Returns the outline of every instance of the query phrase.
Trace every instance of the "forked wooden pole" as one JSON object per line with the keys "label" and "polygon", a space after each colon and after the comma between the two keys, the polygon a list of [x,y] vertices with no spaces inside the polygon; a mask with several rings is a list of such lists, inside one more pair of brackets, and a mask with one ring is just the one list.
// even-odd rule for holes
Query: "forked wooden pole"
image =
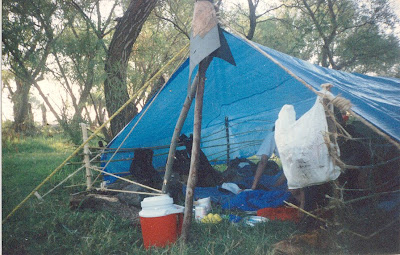
{"label": "forked wooden pole", "polygon": [[186,243],[188,239],[192,218],[193,199],[194,191],[196,185],[197,179],[197,174],[199,162],[200,154],[201,127],[203,101],[205,78],[205,74],[208,67],[213,57],[208,56],[204,60],[200,62],[198,74],[199,74],[199,80],[196,95],[195,109],[194,116],[193,141],[189,175],[187,183],[185,203],[185,208],[182,229],[182,240]]}

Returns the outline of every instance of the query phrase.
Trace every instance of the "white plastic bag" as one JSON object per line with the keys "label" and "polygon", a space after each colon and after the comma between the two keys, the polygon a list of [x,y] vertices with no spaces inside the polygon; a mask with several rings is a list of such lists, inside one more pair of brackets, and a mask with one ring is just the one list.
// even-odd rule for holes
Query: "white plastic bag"
{"label": "white plastic bag", "polygon": [[284,105],[281,110],[275,125],[275,139],[282,163],[283,170],[286,177],[289,189],[296,189],[324,183],[333,180],[337,179],[340,174],[340,168],[334,165],[328,151],[328,148],[324,140],[324,136],[328,129],[324,108],[321,102],[322,98],[318,97],[313,107],[300,118],[296,122],[296,114],[292,105]]}

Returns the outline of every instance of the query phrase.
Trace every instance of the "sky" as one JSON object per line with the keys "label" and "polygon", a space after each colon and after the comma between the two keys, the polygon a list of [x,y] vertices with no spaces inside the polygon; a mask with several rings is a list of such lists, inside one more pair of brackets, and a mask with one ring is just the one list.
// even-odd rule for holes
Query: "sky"
{"label": "sky", "polygon": [[[42,88],[44,93],[47,95],[51,95],[50,100],[53,106],[57,110],[62,108],[62,102],[61,98],[65,98],[65,91],[61,90],[59,86],[54,86],[54,81],[48,80],[45,80],[38,83]],[[2,117],[2,121],[9,120],[13,120],[12,104],[8,97],[9,97],[7,89],[2,89],[1,106]],[[391,4],[396,15],[400,18],[400,0],[389,0]],[[33,108],[35,120],[37,122],[41,122],[41,112],[39,108]],[[235,0],[227,1],[224,2],[228,4],[239,3],[247,4],[247,0]],[[39,94],[35,88],[31,88],[31,93],[36,99],[41,100],[41,98]],[[55,119],[53,115],[48,110],[47,118],[50,123],[55,123]],[[395,29],[395,32],[400,39],[400,25],[399,23]],[[106,3],[109,1],[105,1]]]}

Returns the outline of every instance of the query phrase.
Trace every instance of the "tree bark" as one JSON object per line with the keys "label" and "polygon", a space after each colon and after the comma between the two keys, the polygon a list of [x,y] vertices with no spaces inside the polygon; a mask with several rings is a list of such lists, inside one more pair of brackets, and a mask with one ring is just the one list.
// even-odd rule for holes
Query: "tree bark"
{"label": "tree bark", "polygon": [[196,75],[187,96],[186,95],[185,101],[181,110],[181,112],[175,127],[170,146],[169,153],[167,160],[166,167],[162,189],[162,193],[168,193],[169,189],[169,182],[172,172],[172,170],[176,153],[176,149],[181,131],[192,103],[192,101],[195,95],[199,81],[199,77],[200,76]]}
{"label": "tree bark", "polygon": [[205,74],[208,67],[213,57],[208,57],[201,61],[199,65],[199,80],[197,89],[196,93],[195,112],[194,118],[193,137],[193,144],[191,154],[191,158],[189,174],[187,185],[185,203],[185,209],[182,228],[182,240],[186,243],[188,239],[192,218],[193,199],[194,191],[197,181],[197,177],[198,167],[200,159],[200,150],[201,130],[202,114],[203,100],[205,80],[206,79]]}
{"label": "tree bark", "polygon": [[47,110],[44,104],[41,104],[42,120],[42,125],[43,127],[47,125],[48,124],[47,117]]}
{"label": "tree bark", "polygon": [[[107,77],[104,83],[104,90],[106,102],[106,106],[109,116],[115,113],[129,98],[126,81],[128,61],[134,44],[141,30],[144,23],[151,12],[154,8],[157,0],[131,0],[127,10],[119,21],[117,25],[107,53],[107,56],[105,66]],[[118,116],[111,121],[111,128],[112,136],[115,136],[131,119],[138,111],[134,105],[130,105],[130,107],[125,108]]]}
{"label": "tree bark", "polygon": [[16,78],[16,82],[17,88],[12,97],[13,107],[14,119],[13,128],[15,132],[20,133],[18,132],[23,132],[27,130],[28,126],[29,101],[29,93],[31,85],[26,82],[27,81],[22,81]]}
{"label": "tree bark", "polygon": [[254,36],[255,31],[257,23],[257,18],[256,14],[257,2],[255,6],[254,2],[253,4],[253,0],[248,0],[249,12],[249,17],[250,27],[248,32],[246,36],[247,39],[252,40]]}

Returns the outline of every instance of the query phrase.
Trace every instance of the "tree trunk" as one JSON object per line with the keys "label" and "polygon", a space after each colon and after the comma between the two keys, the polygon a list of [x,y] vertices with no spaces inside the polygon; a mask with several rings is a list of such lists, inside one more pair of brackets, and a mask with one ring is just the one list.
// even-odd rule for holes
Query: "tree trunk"
{"label": "tree trunk", "polygon": [[66,121],[63,120],[55,110],[54,108],[46,96],[43,92],[40,87],[36,81],[34,81],[33,84],[39,93],[39,94],[42,98],[49,109],[53,114],[53,115],[57,120],[57,121],[66,132],[72,137],[76,136],[75,135],[74,131],[67,125]]}
{"label": "tree trunk", "polygon": [[[117,25],[107,53],[107,57],[105,67],[107,77],[104,83],[104,90],[108,115],[110,116],[116,112],[129,98],[126,81],[127,69],[129,57],[131,53],[133,45],[139,34],[145,21],[155,6],[157,0],[131,0],[127,10]],[[126,108],[116,117],[111,122],[111,128],[112,136],[115,136],[131,119],[137,112],[135,105],[131,105]]]}
{"label": "tree trunk", "polygon": [[256,8],[257,8],[256,4],[255,6],[252,0],[248,0],[249,12],[249,19],[250,27],[247,35],[246,36],[247,39],[252,40],[254,36],[255,31],[257,23]]}
{"label": "tree trunk", "polygon": [[31,86],[25,82],[18,79],[16,79],[16,82],[17,88],[12,97],[13,106],[14,120],[13,128],[15,132],[19,133],[25,131],[26,131],[28,122],[27,124],[29,109],[29,94],[30,88]]}
{"label": "tree trunk", "polygon": [[46,126],[48,124],[47,117],[47,110],[44,104],[41,104],[42,120],[42,126]]}

